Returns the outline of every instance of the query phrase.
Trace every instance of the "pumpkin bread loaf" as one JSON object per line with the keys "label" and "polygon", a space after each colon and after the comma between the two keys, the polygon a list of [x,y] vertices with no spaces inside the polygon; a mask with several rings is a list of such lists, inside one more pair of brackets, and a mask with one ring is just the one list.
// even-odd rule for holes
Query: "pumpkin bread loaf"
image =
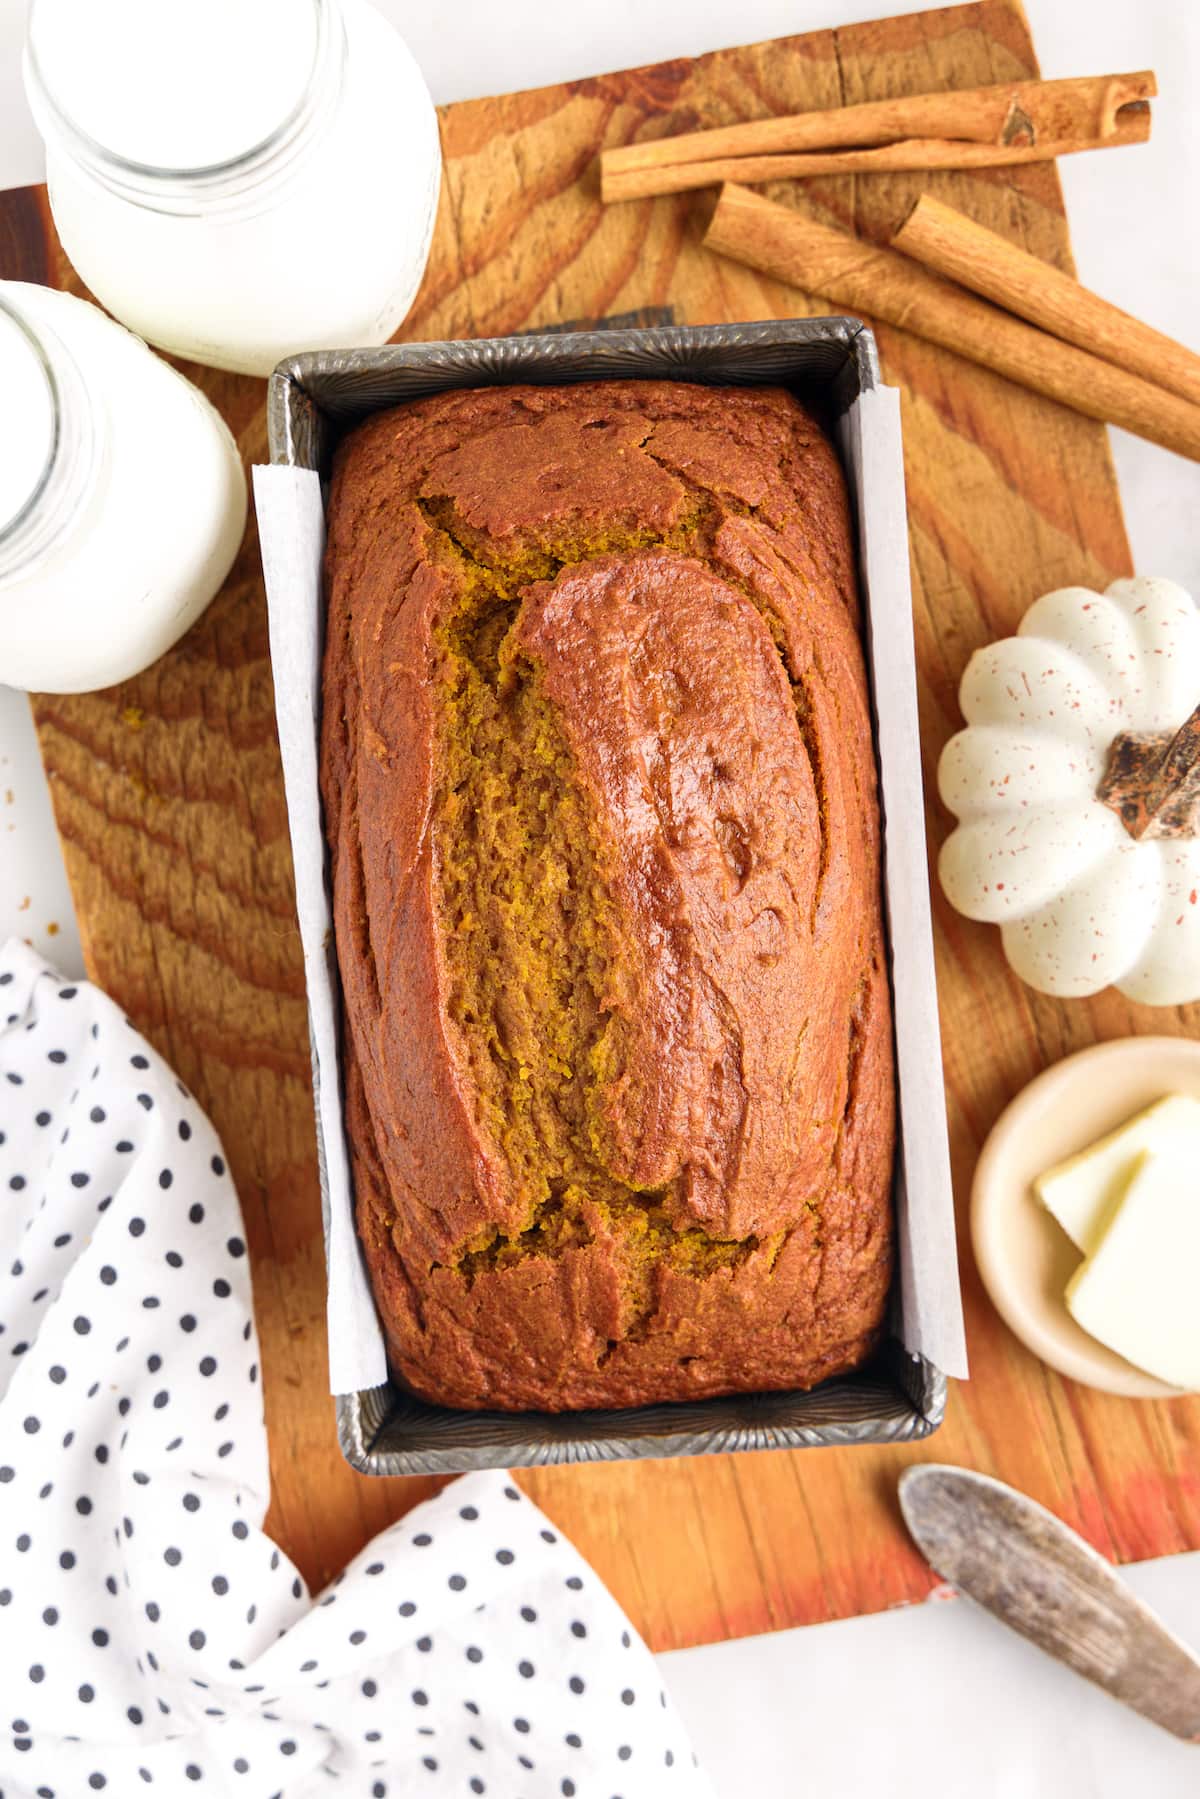
{"label": "pumpkin bread loaf", "polygon": [[879,1339],[890,1275],[893,1072],[888,988],[882,949],[875,775],[844,486],[833,448],[811,415],[786,392],[627,381],[448,392],[372,416],[340,446],[329,508],[322,771],[345,1013],[346,1108],[359,1226],[396,1377],[417,1394],[450,1407],[565,1410],[808,1386],[861,1362]]}

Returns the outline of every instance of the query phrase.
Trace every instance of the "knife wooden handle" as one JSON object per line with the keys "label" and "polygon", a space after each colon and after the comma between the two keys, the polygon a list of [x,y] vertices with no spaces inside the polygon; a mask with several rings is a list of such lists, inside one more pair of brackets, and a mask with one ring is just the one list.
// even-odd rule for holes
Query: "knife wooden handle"
{"label": "knife wooden handle", "polygon": [[1045,1508],[1003,1483],[962,1468],[927,1463],[906,1469],[900,1480],[900,1504],[911,1535],[938,1573],[1021,1635],[1144,1716],[1187,1742],[1200,1742],[1200,1660],[1161,1623],[1096,1551]]}

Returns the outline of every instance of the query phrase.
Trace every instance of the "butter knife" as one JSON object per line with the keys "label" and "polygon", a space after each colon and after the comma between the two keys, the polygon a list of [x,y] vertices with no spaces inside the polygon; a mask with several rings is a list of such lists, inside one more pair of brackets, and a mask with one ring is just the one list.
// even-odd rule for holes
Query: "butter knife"
{"label": "butter knife", "polygon": [[1103,1557],[1044,1507],[995,1479],[958,1467],[926,1463],[906,1469],[899,1482],[900,1505],[908,1530],[937,1573],[1017,1632],[1156,1724],[1190,1742],[1200,1742],[1200,1660],[1140,1601]]}

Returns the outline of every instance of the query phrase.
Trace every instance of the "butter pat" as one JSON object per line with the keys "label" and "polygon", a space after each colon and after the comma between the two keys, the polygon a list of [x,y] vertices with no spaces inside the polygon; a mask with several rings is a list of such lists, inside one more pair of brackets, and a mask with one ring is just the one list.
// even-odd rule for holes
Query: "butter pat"
{"label": "butter pat", "polygon": [[[1146,1153],[1179,1158],[1180,1167],[1200,1167],[1200,1101],[1183,1095],[1166,1096],[1130,1119],[1122,1127],[1036,1178],[1033,1184],[1038,1197],[1086,1256],[1097,1248],[1108,1220],[1120,1199],[1135,1161]],[[1200,1264],[1193,1264],[1194,1273],[1200,1276]]]}
{"label": "butter pat", "polygon": [[1129,1361],[1171,1385],[1188,1390],[1200,1390],[1200,1201],[1195,1160],[1178,1149],[1164,1154],[1142,1154],[1095,1250],[1070,1281],[1065,1298],[1070,1313],[1085,1330]]}

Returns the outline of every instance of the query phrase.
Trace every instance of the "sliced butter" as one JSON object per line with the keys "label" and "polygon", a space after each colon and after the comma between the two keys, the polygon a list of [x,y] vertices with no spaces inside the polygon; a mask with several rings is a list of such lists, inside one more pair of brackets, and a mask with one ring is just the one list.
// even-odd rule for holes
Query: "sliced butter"
{"label": "sliced butter", "polygon": [[1096,1247],[1072,1279],[1065,1294],[1068,1310],[1085,1330],[1132,1363],[1169,1384],[1187,1390],[1200,1389],[1200,1195],[1196,1159],[1175,1146],[1162,1154],[1141,1154]]}
{"label": "sliced butter", "polygon": [[1109,1217],[1121,1195],[1135,1160],[1143,1153],[1174,1154],[1176,1150],[1196,1167],[1200,1165],[1200,1100],[1174,1094],[1160,1100],[1128,1120],[1122,1127],[1036,1178],[1032,1185],[1042,1202],[1085,1255],[1096,1248]]}

